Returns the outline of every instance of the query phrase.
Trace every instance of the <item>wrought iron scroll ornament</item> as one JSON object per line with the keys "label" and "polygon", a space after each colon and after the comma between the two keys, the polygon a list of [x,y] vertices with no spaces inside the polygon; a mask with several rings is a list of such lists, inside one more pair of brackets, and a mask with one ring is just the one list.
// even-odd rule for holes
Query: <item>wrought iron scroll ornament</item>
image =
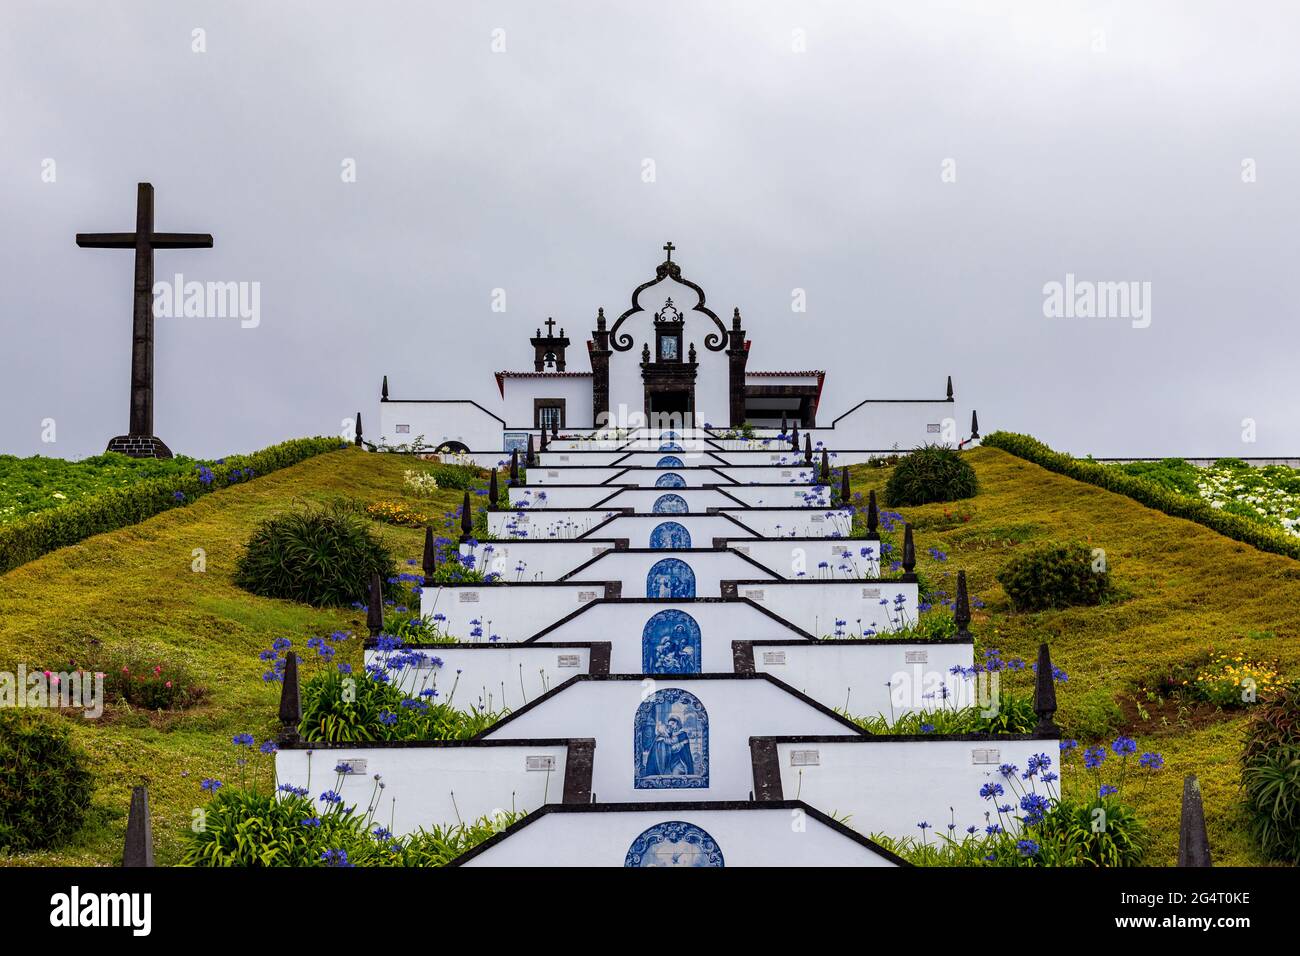
{"label": "wrought iron scroll ornament", "polygon": [[704,339],[705,346],[711,351],[723,351],[727,342],[727,329],[724,323],[705,303],[705,294],[700,286],[682,276],[679,264],[672,261],[671,256],[675,246],[670,241],[663,246],[667,257],[656,269],[655,278],[638,286],[632,294],[631,307],[619,316],[610,330],[610,347],[617,351],[626,352],[634,347],[634,339],[629,333],[619,333],[620,327],[626,319],[632,315],[645,311],[638,301],[642,292],[666,279],[671,279],[691,289],[697,294],[698,300],[691,310],[708,316],[716,326],[718,332],[710,332]]}

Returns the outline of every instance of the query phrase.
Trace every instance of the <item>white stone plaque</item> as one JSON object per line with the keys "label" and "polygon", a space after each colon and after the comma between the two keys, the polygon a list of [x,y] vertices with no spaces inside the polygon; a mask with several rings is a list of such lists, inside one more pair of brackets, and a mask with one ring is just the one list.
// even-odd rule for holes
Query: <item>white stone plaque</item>
{"label": "white stone plaque", "polygon": [[578,603],[585,603],[595,600],[600,596],[599,592],[593,591],[580,591],[578,594]]}
{"label": "white stone plaque", "polygon": [[791,760],[791,766],[795,767],[808,766],[820,766],[820,755],[819,750],[792,750],[790,754]]}
{"label": "white stone plaque", "polygon": [[458,594],[458,599],[459,603],[479,603],[480,599],[479,593],[475,591],[460,591]]}
{"label": "white stone plaque", "polygon": [[762,656],[763,664],[769,666],[786,664],[786,651],[764,651]]}
{"label": "white stone plaque", "polygon": [[555,478],[559,477],[559,472],[554,470],[548,470],[546,474],[550,478]]}
{"label": "white stone plaque", "polygon": [[347,775],[365,775],[367,771],[367,758],[361,758],[341,757],[336,761],[335,766],[346,765],[349,769]]}
{"label": "white stone plaque", "polygon": [[864,587],[862,590],[862,596],[864,599],[869,598],[881,598],[881,589],[878,587]]}
{"label": "white stone plaque", "polygon": [[810,523],[824,523],[826,519],[826,516],[822,514],[815,514],[810,516]]}
{"label": "white stone plaque", "polygon": [[905,664],[924,664],[928,663],[928,651],[924,650],[905,651]]}
{"label": "white stone plaque", "polygon": [[751,551],[750,547],[746,545],[732,545],[733,549],[737,552],[746,556],[750,555]]}
{"label": "white stone plaque", "polygon": [[571,458],[567,455],[560,455],[559,460],[563,462],[568,462]]}
{"label": "white stone plaque", "polygon": [[781,477],[786,478],[794,477],[792,471],[788,470],[783,470],[781,473]]}
{"label": "white stone plaque", "polygon": [[941,425],[936,423],[931,424],[927,424],[927,433],[932,434],[939,434],[941,431]]}
{"label": "white stone plaque", "polygon": [[560,654],[557,658],[557,667],[564,668],[575,668],[581,666],[581,656],[578,654]]}
{"label": "white stone plaque", "polygon": [[765,600],[765,589],[746,589],[741,596],[754,601],[761,602]]}
{"label": "white stone plaque", "polygon": [[972,764],[979,765],[995,765],[1000,764],[1001,760],[1000,755],[1000,749],[994,748],[977,748],[971,750]]}
{"label": "white stone plaque", "polygon": [[605,546],[594,546],[592,550],[593,556],[599,556],[607,550]]}
{"label": "white stone plaque", "polygon": [[526,757],[525,771],[551,771],[555,770],[555,759],[554,755],[530,755]]}

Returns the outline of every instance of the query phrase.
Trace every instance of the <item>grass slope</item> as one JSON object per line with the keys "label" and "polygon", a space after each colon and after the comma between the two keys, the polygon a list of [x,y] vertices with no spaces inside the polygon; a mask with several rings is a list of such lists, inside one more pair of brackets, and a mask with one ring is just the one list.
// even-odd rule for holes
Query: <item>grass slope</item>
{"label": "grass slope", "polygon": [[[1157,838],[1148,863],[1165,866],[1175,862],[1180,781],[1188,771],[1200,775],[1216,864],[1259,864],[1238,811],[1237,768],[1243,717],[1156,706],[1134,690],[1142,680],[1211,646],[1281,659],[1284,673],[1300,674],[1300,563],[1238,544],[1194,523],[1165,516],[1125,498],[1057,475],[989,447],[970,452],[982,489],[971,502],[903,509],[916,526],[921,569],[937,578],[965,568],[974,594],[987,602],[973,625],[980,643],[1031,659],[1040,640],[1051,640],[1054,659],[1072,678],[1060,688],[1060,719],[1073,734],[1111,734],[1115,726],[1135,734],[1143,748],[1163,751],[1169,768],[1148,787],[1128,790]],[[363,631],[363,616],[254,597],[232,585],[233,562],[256,523],[297,503],[352,496],[363,501],[402,498],[404,459],[349,450],[331,453],[213,495],[130,528],[93,538],[0,576],[0,669],[57,665],[95,640],[110,648],[133,642],[189,665],[212,693],[202,706],[182,714],[112,713],[102,722],[67,717],[81,746],[90,754],[97,784],[94,816],[74,843],[60,850],[0,858],[11,864],[114,864],[119,862],[130,786],[144,781],[150,786],[158,862],[174,863],[193,810],[205,803],[197,784],[206,775],[229,775],[232,734],[249,731],[261,738],[274,732],[279,686],[262,684],[256,652],[280,635],[300,639],[340,628]],[[1128,596],[1105,607],[1020,615],[1012,612],[994,576],[1018,547],[1050,539],[1081,539],[1106,549],[1114,578]],[[402,558],[420,554],[420,531],[376,525]],[[881,490],[889,470],[853,468],[854,491]],[[449,491],[419,505],[435,515],[459,506],[461,492]],[[207,551],[207,572],[191,572],[192,550]],[[971,521],[955,524],[943,516],[948,511],[972,510]],[[934,545],[949,554],[942,565],[925,554]],[[358,647],[344,655],[355,663]]]}
{"label": "grass slope", "polygon": [[[319,456],[296,466],[205,496],[192,505],[52,553],[0,577],[0,669],[15,671],[18,664],[57,670],[95,641],[105,648],[134,645],[154,651],[164,661],[183,662],[212,693],[202,705],[182,713],[149,714],[112,709],[99,721],[67,717],[79,745],[90,755],[96,786],[93,815],[76,842],[57,851],[0,857],[2,862],[38,865],[119,864],[131,786],[144,782],[149,786],[158,864],[174,863],[193,810],[207,803],[197,784],[207,775],[229,779],[232,734],[249,731],[261,739],[275,733],[279,685],[263,684],[257,652],[279,636],[291,637],[300,648],[304,637],[342,629],[364,633],[364,613],[326,610],[250,595],[232,584],[235,560],[257,523],[298,503],[322,502],[342,496],[367,500],[402,497],[402,475],[410,461],[350,449]],[[420,555],[421,531],[374,524],[400,559]],[[462,492],[448,491],[420,504],[435,515],[459,506]],[[206,551],[206,572],[196,574],[190,567],[196,547]],[[339,657],[359,663],[359,645]]]}

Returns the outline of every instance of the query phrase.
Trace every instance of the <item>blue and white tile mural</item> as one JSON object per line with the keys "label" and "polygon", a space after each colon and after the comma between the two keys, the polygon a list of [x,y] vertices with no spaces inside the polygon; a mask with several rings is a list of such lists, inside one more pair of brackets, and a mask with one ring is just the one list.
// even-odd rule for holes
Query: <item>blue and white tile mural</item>
{"label": "blue and white tile mural", "polygon": [[634,722],[634,788],[639,789],[707,788],[709,784],[708,715],[702,703],[692,694],[679,688],[669,688],[657,692],[638,706]]}
{"label": "blue and white tile mural", "polygon": [[700,673],[702,669],[701,631],[699,625],[691,615],[678,609],[666,609],[652,616],[643,629],[642,645],[643,673],[664,674]]}
{"label": "blue and white tile mural", "polygon": [[653,549],[690,549],[692,545],[691,533],[681,524],[673,521],[666,521],[654,527],[649,538],[649,546]]}
{"label": "blue and white tile mural", "polygon": [[683,447],[675,442],[665,442],[659,446],[658,452],[678,452],[683,451]]}
{"label": "blue and white tile mural", "polygon": [[686,487],[686,480],[680,475],[672,472],[668,472],[658,477],[655,483],[655,487],[666,487],[679,488]]}
{"label": "blue and white tile mural", "polygon": [[696,579],[692,568],[686,562],[676,558],[666,558],[655,563],[648,572],[646,584],[646,596],[652,598],[692,598],[696,596]]}
{"label": "blue and white tile mural", "polygon": [[669,455],[661,458],[657,463],[656,467],[665,468],[679,468],[684,466],[683,461],[678,457]]}
{"label": "blue and white tile mural", "polygon": [[652,505],[652,512],[656,514],[666,513],[671,514],[687,514],[689,510],[687,501],[680,495],[670,493],[659,496]]}
{"label": "blue and white tile mural", "polygon": [[725,867],[723,854],[713,837],[698,826],[681,821],[668,821],[648,828],[633,841],[626,855],[624,867]]}

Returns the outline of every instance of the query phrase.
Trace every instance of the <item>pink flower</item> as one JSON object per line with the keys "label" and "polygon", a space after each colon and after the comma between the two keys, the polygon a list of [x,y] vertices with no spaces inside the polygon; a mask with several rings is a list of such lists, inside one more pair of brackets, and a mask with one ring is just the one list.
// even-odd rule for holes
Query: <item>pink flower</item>
{"label": "pink flower", "polygon": [[165,687],[169,689],[172,688],[173,684],[170,680],[165,683]]}

